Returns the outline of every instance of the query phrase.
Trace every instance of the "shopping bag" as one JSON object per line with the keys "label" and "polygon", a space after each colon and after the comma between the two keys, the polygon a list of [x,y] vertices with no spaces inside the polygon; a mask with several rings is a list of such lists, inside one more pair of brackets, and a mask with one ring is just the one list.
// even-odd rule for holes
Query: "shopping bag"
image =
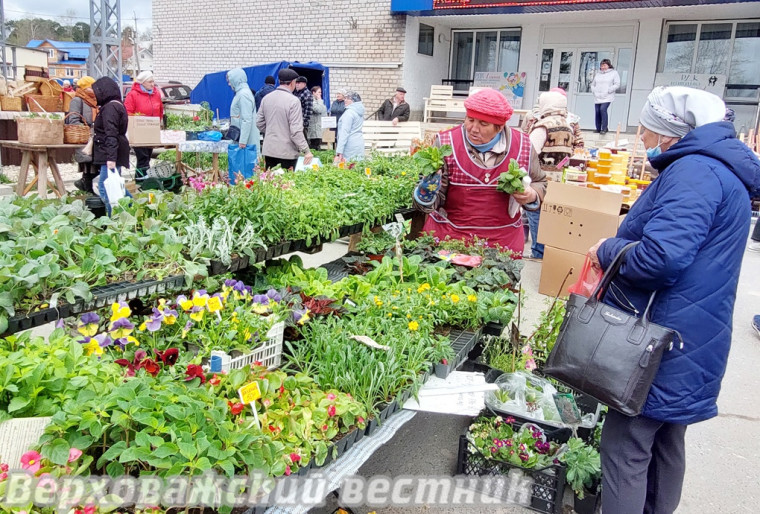
{"label": "shopping bag", "polygon": [[108,175],[104,182],[104,186],[109,204],[112,206],[116,205],[121,198],[125,197],[125,182],[123,178],[116,169],[108,169]]}
{"label": "shopping bag", "polygon": [[229,180],[231,185],[235,184],[239,174],[246,180],[252,178],[254,174],[254,170],[257,163],[257,154],[255,146],[249,145],[244,148],[240,148],[238,144],[230,144],[228,147],[228,166]]}
{"label": "shopping bag", "polygon": [[567,290],[571,293],[590,298],[600,281],[602,277],[603,273],[601,269],[593,265],[588,255],[585,260],[578,279],[577,282],[570,286]]}

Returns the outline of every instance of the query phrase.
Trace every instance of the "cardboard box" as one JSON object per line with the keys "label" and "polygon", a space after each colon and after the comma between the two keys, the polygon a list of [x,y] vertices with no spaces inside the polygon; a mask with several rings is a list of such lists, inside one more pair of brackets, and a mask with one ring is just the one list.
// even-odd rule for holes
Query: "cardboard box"
{"label": "cardboard box", "polygon": [[[545,246],[539,285],[538,293],[553,297],[557,296],[564,280],[565,284],[560,296],[565,298],[569,295],[568,288],[576,282],[583,266],[586,256],[585,252],[582,254],[556,248],[549,246]],[[571,269],[572,269],[571,275],[567,276]]]}
{"label": "cardboard box", "polygon": [[135,116],[129,116],[128,125],[127,137],[131,146],[139,146],[142,144],[161,144],[161,127],[160,129],[161,118],[157,117]]}
{"label": "cardboard box", "polygon": [[537,239],[539,243],[583,255],[602,238],[613,237],[617,232],[622,201],[622,195],[589,188],[578,187],[562,183],[549,182],[546,195],[541,208],[541,215]]}

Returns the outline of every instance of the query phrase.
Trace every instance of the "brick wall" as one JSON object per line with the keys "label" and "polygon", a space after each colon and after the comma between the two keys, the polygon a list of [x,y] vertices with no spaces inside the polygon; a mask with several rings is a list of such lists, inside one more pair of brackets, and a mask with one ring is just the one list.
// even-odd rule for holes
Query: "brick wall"
{"label": "brick wall", "polygon": [[[193,86],[207,73],[283,60],[307,62],[316,61],[330,66],[330,84],[333,100],[336,89],[348,88],[360,92],[368,114],[376,110],[384,99],[390,97],[401,82],[406,16],[390,16],[390,0],[292,0],[245,2],[237,0],[195,0],[180,9],[174,0],[153,0],[153,24],[154,72],[159,80],[178,80]],[[377,65],[398,64],[390,68]]]}

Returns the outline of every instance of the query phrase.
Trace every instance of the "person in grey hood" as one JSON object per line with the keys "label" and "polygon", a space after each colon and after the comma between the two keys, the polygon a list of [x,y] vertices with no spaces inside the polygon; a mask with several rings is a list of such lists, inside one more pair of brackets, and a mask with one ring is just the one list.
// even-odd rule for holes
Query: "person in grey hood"
{"label": "person in grey hood", "polygon": [[359,94],[355,92],[348,92],[345,98],[346,108],[338,123],[338,132],[335,163],[343,162],[347,160],[358,160],[364,158],[364,138],[362,133],[365,110]]}
{"label": "person in grey hood", "polygon": [[256,110],[254,97],[249,88],[246,74],[242,68],[234,68],[227,73],[227,80],[230,86],[236,93],[231,104],[230,111],[230,125],[236,127],[240,130],[240,136],[238,141],[240,148],[244,148],[249,145],[255,146],[257,155],[260,155],[260,132],[255,123],[256,117]]}

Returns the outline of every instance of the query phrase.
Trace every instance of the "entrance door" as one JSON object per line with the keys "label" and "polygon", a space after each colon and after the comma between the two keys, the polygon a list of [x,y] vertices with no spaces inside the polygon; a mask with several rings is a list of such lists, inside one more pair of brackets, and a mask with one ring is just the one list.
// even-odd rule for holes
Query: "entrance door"
{"label": "entrance door", "polygon": [[568,110],[580,117],[581,128],[591,130],[595,129],[595,114],[594,99],[590,86],[602,59],[610,59],[621,78],[621,85],[616,94],[615,100],[609,109],[609,127],[612,132],[621,122],[622,130],[626,130],[629,96],[628,82],[632,60],[632,47],[561,47],[543,48],[541,58],[539,92],[547,91],[554,87],[560,87],[568,93]]}

